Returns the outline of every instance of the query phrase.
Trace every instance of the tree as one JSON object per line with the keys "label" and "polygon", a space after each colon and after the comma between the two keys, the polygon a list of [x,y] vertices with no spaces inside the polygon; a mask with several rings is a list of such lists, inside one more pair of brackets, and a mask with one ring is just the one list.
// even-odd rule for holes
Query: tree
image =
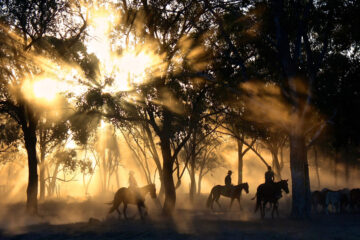
{"label": "tree", "polygon": [[[1,16],[1,24],[0,37],[1,41],[0,68],[0,114],[8,116],[14,119],[22,130],[25,146],[28,156],[29,178],[27,192],[27,210],[29,214],[37,214],[37,202],[38,182],[36,145],[37,141],[36,130],[38,126],[38,122],[42,111],[38,108],[34,107],[35,99],[31,100],[23,94],[23,85],[30,76],[38,76],[45,71],[41,55],[45,53],[47,49],[44,40],[45,36],[58,33],[58,22],[69,23],[68,16],[72,16],[71,11],[72,5],[65,1],[30,1],[8,0],[1,2],[0,6]],[[73,24],[68,24],[72,29],[64,29],[64,38],[69,37],[79,34],[79,32],[73,30],[78,27]]]}
{"label": "tree", "polygon": [[[52,165],[54,166],[52,170],[52,174],[50,173],[51,169],[49,167],[48,170],[48,177],[44,180],[48,181],[47,188],[49,198],[53,196],[57,189],[57,181],[68,182],[72,181],[75,177],[74,173],[78,167],[77,154],[75,150],[71,149],[60,149],[59,151],[55,153],[54,157],[52,160]],[[64,175],[64,178],[59,178],[58,175],[61,171]],[[66,179],[66,175],[69,175],[67,174],[74,175],[70,179]]]}
{"label": "tree", "polygon": [[[151,148],[150,141],[153,142],[151,133],[150,136],[151,139],[149,142],[149,135],[146,132],[144,124],[148,123],[138,124],[139,125],[131,124],[133,125],[124,124],[124,130],[121,130],[122,133],[128,146],[132,152],[138,165],[144,174],[148,184],[154,183],[155,177],[157,171],[162,172],[162,167],[161,169],[160,161],[157,165],[157,160],[155,160],[158,156],[156,148]],[[149,159],[153,160],[157,168],[153,172],[149,163]],[[158,164],[160,165],[160,169],[158,168]],[[153,176],[154,180],[151,180]],[[149,128],[149,126],[146,127]]]}
{"label": "tree", "polygon": [[101,191],[106,192],[110,190],[110,183],[114,173],[116,178],[117,184],[117,188],[121,187],[120,186],[119,178],[118,173],[118,168],[120,164],[120,153],[116,134],[114,129],[112,125],[105,125],[105,124],[97,130],[97,136],[95,146],[95,150],[99,156],[96,160],[99,167],[100,175]]}
{"label": "tree", "polygon": [[67,139],[68,139],[69,135],[69,123],[65,120],[46,118],[44,113],[43,118],[39,122],[37,130],[37,135],[39,140],[38,143],[40,156],[39,161],[39,172],[40,194],[40,200],[44,200],[45,196],[45,183],[46,185],[45,178],[46,180],[45,172],[46,168],[48,168],[46,159],[47,155],[51,154],[60,144],[64,144]]}
{"label": "tree", "polygon": [[[119,29],[123,34],[112,34],[120,40],[126,38],[131,34],[137,44],[134,49],[139,51],[143,50],[152,52],[160,58],[160,63],[147,70],[147,78],[144,85],[134,83],[132,91],[126,92],[117,91],[115,94],[103,92],[107,85],[116,84],[117,78],[110,78],[108,82],[102,79],[104,85],[90,89],[87,96],[98,96],[94,102],[83,101],[83,109],[107,109],[101,115],[106,117],[112,122],[118,123],[123,121],[134,122],[147,122],[159,139],[162,158],[162,180],[165,192],[164,213],[171,214],[175,206],[176,195],[173,177],[173,166],[178,154],[190,136],[195,123],[209,115],[209,113],[205,113],[203,105],[207,98],[206,93],[208,88],[203,84],[197,84],[194,80],[197,73],[206,67],[207,58],[203,35],[201,29],[206,29],[206,21],[200,18],[203,13],[201,9],[201,4],[194,1],[168,1],[166,7],[161,3],[142,1],[129,3],[123,2],[118,5],[118,10],[122,12]],[[176,137],[180,141],[173,141]],[[164,10],[168,14],[163,14]]]}
{"label": "tree", "polygon": [[[292,207],[292,217],[307,217],[310,213],[310,187],[308,170],[307,149],[317,139],[337,111],[333,107],[327,110],[327,117],[318,113],[323,109],[317,102],[322,96],[315,93],[326,86],[339,84],[338,80],[322,82],[322,75],[327,73],[323,71],[334,64],[329,59],[340,59],[346,56],[345,52],[350,53],[352,44],[356,44],[356,35],[349,31],[349,38],[345,37],[343,30],[347,24],[343,14],[358,8],[358,4],[353,1],[346,2],[334,1],[291,1],[276,0],[272,1],[261,1],[232,3],[239,8],[232,8],[225,4],[217,4],[213,1],[205,1],[213,16],[219,33],[219,46],[224,46],[227,54],[227,61],[233,63],[232,67],[238,70],[241,75],[234,83],[243,82],[242,88],[234,87],[233,83],[225,82],[221,83],[229,92],[246,95],[253,108],[253,119],[259,122],[272,120],[273,128],[277,127],[288,134],[290,146],[290,165],[292,177],[293,196]],[[236,24],[230,17],[237,13],[243,17],[245,24]],[[269,108],[268,102],[272,102],[279,108]],[[345,76],[338,72],[334,77],[338,79]],[[251,79],[263,79],[263,85]],[[352,39],[343,43],[337,41],[341,39]],[[271,91],[266,90],[263,86],[269,87],[273,86]],[[325,102],[330,103],[328,98]],[[314,126],[317,131],[313,132]]]}

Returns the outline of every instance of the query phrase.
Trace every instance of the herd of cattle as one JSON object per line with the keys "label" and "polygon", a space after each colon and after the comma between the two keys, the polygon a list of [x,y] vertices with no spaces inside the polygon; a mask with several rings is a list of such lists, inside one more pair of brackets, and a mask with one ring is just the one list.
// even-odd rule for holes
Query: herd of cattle
{"label": "herd of cattle", "polygon": [[325,211],[328,215],[329,213],[328,207],[331,206],[334,212],[336,213],[351,212],[360,211],[360,188],[350,189],[346,188],[335,191],[325,188],[320,191],[312,191],[312,206],[314,211],[318,212],[320,206],[321,210],[319,211]]}

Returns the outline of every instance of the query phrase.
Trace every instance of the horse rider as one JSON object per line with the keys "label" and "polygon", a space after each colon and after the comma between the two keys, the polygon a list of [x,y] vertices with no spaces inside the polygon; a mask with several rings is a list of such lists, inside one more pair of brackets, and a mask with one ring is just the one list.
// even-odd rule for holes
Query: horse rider
{"label": "horse rider", "polygon": [[274,183],[274,179],[275,175],[273,171],[272,170],[271,166],[268,166],[268,170],[265,174],[265,184],[269,184],[270,182],[270,184]]}
{"label": "horse rider", "polygon": [[138,188],[137,182],[134,176],[134,171],[131,170],[129,173],[129,181],[128,179],[129,183],[129,188],[135,189],[133,188]]}
{"label": "horse rider", "polygon": [[[268,170],[265,174],[265,184],[269,186],[273,186],[275,175],[273,171],[272,170],[271,166],[268,166]],[[277,198],[281,198],[282,196],[281,190],[278,192],[277,192],[276,196]]]}
{"label": "horse rider", "polygon": [[142,198],[138,190],[138,185],[136,180],[134,176],[134,171],[131,170],[129,173],[129,190],[130,190],[136,195],[138,199],[141,199]]}
{"label": "horse rider", "polygon": [[232,188],[232,185],[231,180],[232,182],[231,178],[232,172],[233,171],[229,170],[227,176],[225,178],[225,186],[227,190],[227,191],[229,194]]}

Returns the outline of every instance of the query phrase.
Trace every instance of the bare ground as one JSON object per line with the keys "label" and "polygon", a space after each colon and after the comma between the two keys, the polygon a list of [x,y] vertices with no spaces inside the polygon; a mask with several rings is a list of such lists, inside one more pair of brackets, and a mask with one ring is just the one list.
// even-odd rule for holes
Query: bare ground
{"label": "bare ground", "polygon": [[[73,240],[88,239],[188,239],[322,239],[360,239],[360,214],[346,213],[341,215],[335,214],[328,216],[321,214],[315,214],[311,219],[303,220],[293,220],[288,217],[289,202],[284,198],[280,206],[280,217],[272,220],[270,216],[260,221],[258,214],[253,214],[254,202],[245,197],[241,211],[235,202],[232,211],[220,210],[212,212],[204,208],[205,198],[200,198],[193,208],[178,208],[172,218],[161,217],[160,210],[151,200],[146,200],[149,207],[149,215],[145,221],[140,220],[134,207],[129,207],[129,216],[133,216],[130,220],[119,219],[116,214],[106,215],[109,207],[100,201],[71,202],[59,201],[51,201],[40,204],[39,209],[42,216],[34,218],[25,217],[23,213],[25,207],[23,203],[1,206],[0,215],[0,240],[7,240],[38,240],[53,239],[51,240],[69,239]],[[182,203],[185,207],[186,200],[179,200],[178,204]],[[226,199],[221,202],[227,205],[230,200]]]}

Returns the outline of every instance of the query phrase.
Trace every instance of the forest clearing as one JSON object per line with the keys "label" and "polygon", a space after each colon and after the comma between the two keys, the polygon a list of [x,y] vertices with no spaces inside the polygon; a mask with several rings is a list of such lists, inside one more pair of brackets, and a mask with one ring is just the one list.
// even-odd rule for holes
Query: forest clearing
{"label": "forest clearing", "polygon": [[0,4],[0,239],[158,239],[359,239],[360,185],[360,126],[357,115],[360,104],[360,33],[360,1],[354,0],[230,0],[50,0],[44,1],[2,0]]}

